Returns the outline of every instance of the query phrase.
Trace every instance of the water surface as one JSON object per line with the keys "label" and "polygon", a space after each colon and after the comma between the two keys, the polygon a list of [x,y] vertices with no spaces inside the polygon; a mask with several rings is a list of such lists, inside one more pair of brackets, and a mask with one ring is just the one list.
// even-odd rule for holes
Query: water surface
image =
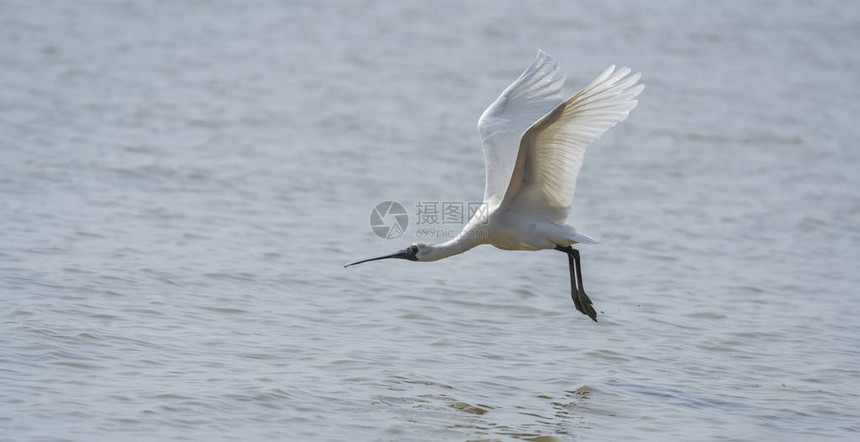
{"label": "water surface", "polygon": [[[706,4],[699,2],[512,2],[347,2],[45,2],[5,1],[0,6],[0,292],[0,429],[11,440],[712,440],[856,439],[860,430],[860,314],[859,150],[860,9],[854,2],[759,2]],[[379,262],[343,270],[344,261],[395,251],[415,240],[416,223],[398,240],[381,240],[369,229],[369,212],[379,201],[399,201],[413,214],[418,201],[477,201],[483,191],[483,161],[474,124],[485,107],[531,62],[537,47],[554,54],[567,74],[571,94],[613,62],[642,72],[647,86],[634,113],[588,150],[570,223],[604,243],[582,248],[586,287],[600,314],[597,325],[574,310],[569,295],[566,258],[558,252],[503,252],[486,246],[439,263]]]}

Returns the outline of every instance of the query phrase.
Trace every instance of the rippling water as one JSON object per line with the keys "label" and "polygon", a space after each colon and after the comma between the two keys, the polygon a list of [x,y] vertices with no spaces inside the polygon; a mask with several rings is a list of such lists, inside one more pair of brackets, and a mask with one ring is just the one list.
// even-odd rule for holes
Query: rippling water
{"label": "rippling water", "polygon": [[[857,439],[860,431],[860,273],[860,190],[857,116],[860,112],[860,9],[855,2],[559,2],[382,3],[6,1],[0,3],[0,291],[0,435],[11,440],[574,440]],[[379,201],[398,200],[413,214],[418,201],[477,201],[483,191],[483,165],[474,124],[482,111],[529,62],[541,47],[561,61],[571,94],[612,62],[642,70],[647,87],[631,117],[589,149],[570,222],[604,243],[583,248],[584,281],[601,317],[597,325],[572,309],[565,256],[556,252],[512,253],[484,247],[439,263],[381,262],[343,270],[348,260],[394,251],[415,240],[415,223],[398,240],[379,240],[367,225],[370,211]]]}

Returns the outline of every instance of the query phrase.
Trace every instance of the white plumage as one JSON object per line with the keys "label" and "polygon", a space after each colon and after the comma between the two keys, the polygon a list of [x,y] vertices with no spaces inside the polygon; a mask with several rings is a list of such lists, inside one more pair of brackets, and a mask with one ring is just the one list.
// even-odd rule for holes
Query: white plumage
{"label": "white plumage", "polygon": [[630,75],[630,69],[611,66],[578,93],[565,101],[560,94],[565,78],[557,64],[546,52],[539,51],[536,60],[484,112],[477,123],[485,158],[486,176],[484,199],[487,212],[478,212],[466,225],[458,236],[440,245],[416,243],[404,250],[387,256],[351,263],[346,266],[377,259],[402,258],[417,261],[434,261],[464,252],[478,245],[487,244],[506,250],[529,250],[558,249],[568,254],[571,273],[572,295],[577,308],[597,320],[582,286],[578,252],[570,245],[596,242],[565,223],[574,196],[577,178],[587,146],[616,124],[624,120],[637,104],[636,98],[645,86],[638,83],[641,74]]}
{"label": "white plumage", "polygon": [[[641,76],[637,74],[627,77],[630,71],[627,67],[616,71],[612,65],[581,91],[563,103],[555,98],[564,79],[558,67],[546,53],[540,51],[535,63],[491,105],[479,121],[479,131],[482,135],[488,170],[500,173],[509,163],[514,165],[504,179],[507,183],[504,199],[496,210],[511,210],[542,217],[557,223],[564,222],[573,199],[577,176],[588,144],[600,137],[605,131],[624,119],[637,104],[635,99],[645,85],[634,86]],[[546,112],[522,129],[514,144],[498,144],[493,142],[508,135],[497,136],[492,133],[505,131],[500,124],[492,123],[498,119],[517,120],[506,116],[513,112],[522,119],[533,117],[519,109],[535,109],[555,102]],[[487,175],[487,188],[503,178]],[[485,194],[485,201],[490,204],[494,195]],[[489,165],[492,158],[505,166]]]}

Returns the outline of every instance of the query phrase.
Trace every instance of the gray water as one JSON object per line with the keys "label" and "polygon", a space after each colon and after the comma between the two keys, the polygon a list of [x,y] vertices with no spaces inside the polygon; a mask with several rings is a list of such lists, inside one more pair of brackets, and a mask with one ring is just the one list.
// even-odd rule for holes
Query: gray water
{"label": "gray water", "polygon": [[[860,228],[860,124],[860,8],[856,2],[424,2],[345,2],[1,1],[0,14],[0,440],[807,440],[860,438]],[[474,124],[482,111],[531,62],[538,47],[554,55],[568,75],[566,91],[571,94],[613,62],[643,72],[646,89],[631,117],[589,148],[569,223],[604,243],[582,248],[586,288],[601,315],[597,324],[575,311],[570,299],[566,258],[558,252],[505,252],[484,246],[437,264],[385,261],[344,269],[346,261],[395,251],[416,240],[416,219],[400,239],[380,240],[369,227],[369,212],[380,201],[399,201],[414,216],[418,201],[479,201],[483,190],[483,161]]]}

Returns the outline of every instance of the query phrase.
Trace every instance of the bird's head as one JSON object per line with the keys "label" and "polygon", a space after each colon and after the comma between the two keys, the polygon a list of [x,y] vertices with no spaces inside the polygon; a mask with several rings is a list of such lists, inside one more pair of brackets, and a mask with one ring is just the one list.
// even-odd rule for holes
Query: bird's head
{"label": "bird's head", "polygon": [[395,253],[374,258],[366,259],[345,264],[344,267],[348,267],[354,265],[366,262],[392,258],[406,259],[412,261],[429,261],[434,260],[432,254],[433,244],[420,243],[414,243],[408,247]]}

